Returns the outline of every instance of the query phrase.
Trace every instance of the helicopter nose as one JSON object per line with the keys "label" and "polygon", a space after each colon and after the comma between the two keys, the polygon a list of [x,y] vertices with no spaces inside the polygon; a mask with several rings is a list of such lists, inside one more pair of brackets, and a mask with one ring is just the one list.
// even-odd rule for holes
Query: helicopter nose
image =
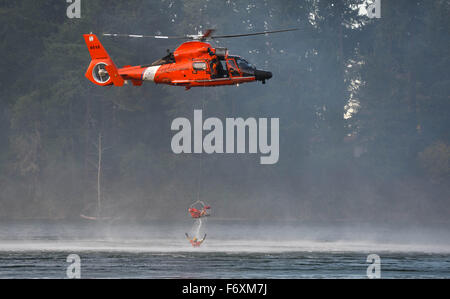
{"label": "helicopter nose", "polygon": [[272,78],[272,73],[267,71],[257,70],[255,70],[255,79],[263,82],[264,85],[265,81],[271,78]]}

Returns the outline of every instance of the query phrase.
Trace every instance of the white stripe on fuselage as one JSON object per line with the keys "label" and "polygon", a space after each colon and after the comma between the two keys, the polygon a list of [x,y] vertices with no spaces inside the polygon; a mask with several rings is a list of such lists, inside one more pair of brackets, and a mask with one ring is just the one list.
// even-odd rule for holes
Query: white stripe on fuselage
{"label": "white stripe on fuselage", "polygon": [[160,67],[161,66],[150,66],[152,67],[148,67],[144,72],[143,76],[143,80],[154,81],[154,78],[157,71]]}

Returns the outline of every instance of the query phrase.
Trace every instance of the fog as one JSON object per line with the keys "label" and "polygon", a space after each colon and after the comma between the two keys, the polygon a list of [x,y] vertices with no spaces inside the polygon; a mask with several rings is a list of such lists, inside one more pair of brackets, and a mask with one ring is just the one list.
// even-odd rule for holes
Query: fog
{"label": "fog", "polygon": [[[381,19],[370,19],[352,6],[363,1],[234,1],[129,1],[125,3],[94,1],[83,4],[82,19],[66,19],[65,3],[51,7],[18,0],[17,4],[0,4],[10,15],[0,22],[9,28],[1,47],[2,61],[1,81],[0,152],[0,218],[2,222],[1,249],[20,250],[23,240],[34,239],[34,249],[78,247],[87,249],[104,246],[112,250],[186,250],[184,234],[194,223],[186,211],[191,203],[201,199],[213,207],[205,228],[209,236],[201,250],[368,250],[372,248],[407,251],[449,251],[450,184],[449,101],[448,3],[444,1],[384,1]],[[148,64],[166,55],[166,49],[174,50],[181,42],[161,40],[138,40],[102,37],[100,33],[160,34],[169,35],[191,34],[214,27],[217,34],[251,33],[257,31],[296,28],[301,30],[271,35],[211,41],[212,46],[228,47],[230,54],[240,55],[261,69],[270,70],[274,75],[264,86],[259,82],[224,87],[184,89],[145,82],[142,86],[96,87],[83,76],[91,60],[81,34],[95,32],[117,66]],[[280,118],[279,161],[272,165],[260,165],[260,154],[174,154],[171,149],[171,122],[178,117],[188,118],[193,123],[194,109],[202,109],[203,118]],[[102,138],[101,212],[97,211],[97,150],[99,133]],[[81,218],[80,214],[94,216],[98,213],[109,220],[99,223]],[[57,239],[47,243],[41,236]],[[24,21],[23,15],[33,16]]]}
{"label": "fog", "polygon": [[319,224],[314,225],[282,224],[262,224],[240,221],[217,221],[204,226],[208,233],[207,241],[199,248],[192,248],[185,238],[184,233],[189,230],[190,223],[186,222],[165,223],[161,221],[136,224],[122,223],[96,225],[88,224],[76,224],[68,222],[10,223],[2,225],[0,251],[70,251],[85,252],[96,251],[119,252],[192,252],[190,251],[235,253],[252,252],[271,252],[275,253],[290,252],[346,252],[385,253],[389,252],[416,253],[449,253],[450,240],[448,236],[448,228],[409,228],[393,229],[387,226],[375,227],[370,226],[358,227],[350,226],[334,228],[329,225]]}

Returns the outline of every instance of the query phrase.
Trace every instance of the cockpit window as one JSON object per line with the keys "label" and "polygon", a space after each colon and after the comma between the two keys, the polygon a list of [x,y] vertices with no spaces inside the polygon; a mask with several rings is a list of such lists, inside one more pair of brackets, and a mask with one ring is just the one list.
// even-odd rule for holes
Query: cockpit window
{"label": "cockpit window", "polygon": [[231,76],[240,76],[240,74],[235,62],[233,58],[229,58],[231,59],[227,59],[228,69],[229,72]]}
{"label": "cockpit window", "polygon": [[254,66],[246,61],[245,59],[241,58],[236,58],[236,61],[240,70],[244,72],[252,72],[256,69],[255,66]]}

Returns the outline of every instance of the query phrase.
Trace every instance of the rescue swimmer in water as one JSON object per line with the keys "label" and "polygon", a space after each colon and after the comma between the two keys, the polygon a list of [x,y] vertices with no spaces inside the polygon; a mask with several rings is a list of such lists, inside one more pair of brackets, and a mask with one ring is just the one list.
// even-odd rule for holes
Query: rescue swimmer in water
{"label": "rescue swimmer in water", "polygon": [[200,247],[200,246],[206,238],[207,234],[205,234],[203,238],[200,240],[199,241],[197,237],[190,238],[188,234],[189,233],[185,233],[186,238],[187,238],[193,247]]}

